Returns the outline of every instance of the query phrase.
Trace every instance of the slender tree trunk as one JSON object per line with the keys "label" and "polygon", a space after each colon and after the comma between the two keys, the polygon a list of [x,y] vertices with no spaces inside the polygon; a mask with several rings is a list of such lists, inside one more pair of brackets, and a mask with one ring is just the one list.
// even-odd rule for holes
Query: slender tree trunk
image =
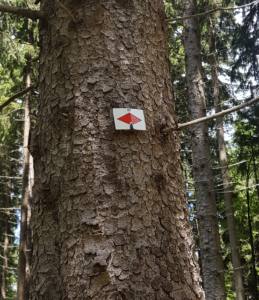
{"label": "slender tree trunk", "polygon": [[[256,165],[255,154],[253,142],[251,136],[251,132],[250,134],[251,148],[252,152],[253,168],[256,184],[258,184],[257,169]],[[259,261],[259,254],[258,256],[259,250],[259,246],[258,239],[256,244],[257,246],[255,250],[253,250],[254,256],[253,260],[256,262],[256,258],[257,256],[257,261]],[[258,202],[259,200],[259,186],[256,186],[257,196]],[[255,266],[253,272],[256,272]],[[258,295],[258,291],[257,288],[256,288],[256,291]],[[255,279],[257,283],[257,275]],[[256,287],[257,287],[257,285],[259,284],[256,284]]]}
{"label": "slender tree trunk", "polygon": [[254,294],[254,298],[255,300],[259,299],[258,291],[257,286],[257,276],[255,255],[254,248],[253,232],[251,220],[250,211],[250,202],[249,185],[249,168],[247,169],[246,180],[246,187],[247,205],[247,212],[248,220],[249,236],[251,248],[252,262],[252,267],[251,265],[253,279],[252,277],[254,291],[253,294]]}
{"label": "slender tree trunk", "polygon": [[[4,239],[4,252],[3,259],[2,274],[2,278],[1,295],[1,299],[4,300],[6,299],[6,285],[8,261],[8,253],[9,239],[8,235],[9,227],[10,211],[8,211],[10,210],[6,211],[5,225],[4,234],[5,238]],[[7,197],[8,199],[8,196]]]}
{"label": "slender tree trunk", "polygon": [[[7,277],[8,257],[9,238],[8,233],[9,235],[9,225],[10,215],[10,211],[9,209],[5,211],[6,213],[5,224],[4,235],[5,233],[4,246],[3,264],[2,271],[2,278],[1,295],[1,299],[3,300],[7,299],[6,296],[6,281]],[[12,179],[11,181],[12,173],[12,167],[10,167],[9,179],[8,186],[8,194],[6,197],[6,208],[9,208],[11,205],[11,199]]]}
{"label": "slender tree trunk", "polygon": [[[188,214],[188,206],[180,160],[180,144],[177,132],[167,135],[161,135],[161,127],[175,124],[173,99],[168,57],[167,34],[163,1],[159,0],[62,1],[76,19],[76,25],[67,13],[53,1],[41,0],[41,7],[48,19],[40,24],[40,95],[35,133],[36,145],[34,150],[35,182],[33,193],[33,251],[32,274],[32,299],[38,300],[81,299],[123,299],[128,300],[161,299],[204,299],[200,287],[196,258],[193,254],[193,242]],[[139,108],[144,110],[147,131],[115,131],[112,112],[113,107]]]}
{"label": "slender tree trunk", "polygon": [[[255,181],[255,183],[258,184],[257,170],[255,158],[255,155],[253,142],[251,136],[251,132],[250,135],[250,140],[252,153],[253,167],[253,169],[256,183]],[[256,186],[257,196],[259,202],[259,186]]]}
{"label": "slender tree trunk", "polygon": [[27,221],[27,231],[26,252],[26,273],[25,294],[25,300],[29,300],[30,282],[30,274],[32,255],[32,242],[31,221],[31,213],[32,193],[32,189],[34,182],[33,157],[30,154],[29,161],[29,172],[28,193],[28,200]]}
{"label": "slender tree trunk", "polygon": [[[21,213],[20,238],[19,253],[18,276],[17,300],[25,300],[26,273],[26,256],[27,250],[26,252],[27,234],[27,223],[28,201],[28,194],[29,190],[28,187],[29,165],[29,160],[30,154],[28,148],[28,144],[30,124],[30,92],[25,97],[24,128],[23,154],[23,164],[22,187],[22,194]],[[27,58],[26,81],[26,88],[30,86],[31,82],[30,74],[31,66],[29,54]]]}
{"label": "slender tree trunk", "polygon": [[[218,145],[221,170],[223,183],[224,193],[224,198],[226,209],[227,220],[231,251],[235,282],[235,288],[237,300],[244,300],[245,296],[243,283],[242,270],[240,260],[239,247],[236,230],[232,197],[232,191],[231,180],[229,174],[228,167],[227,154],[225,145],[223,123],[223,118],[219,116],[216,120]],[[221,112],[220,99],[219,93],[220,93],[219,87],[219,83],[217,69],[217,64],[215,50],[215,43],[213,31],[213,27],[212,20],[208,18],[207,28],[208,32],[209,42],[210,62],[212,79],[213,83],[213,96],[215,109],[216,113]]]}
{"label": "slender tree trunk", "polygon": [[[193,173],[195,185],[195,193],[197,213],[200,235],[200,243],[202,267],[202,273],[206,298],[208,300],[222,300],[226,298],[224,280],[223,264],[222,259],[221,252],[216,203],[214,191],[214,183],[212,171],[209,145],[208,128],[207,122],[195,125],[191,128],[193,161]],[[197,19],[188,19],[183,21],[184,29],[184,43],[186,63],[186,78],[189,100],[189,111],[191,120],[200,118],[206,116],[206,106],[201,67],[199,27]],[[197,10],[195,0],[182,0],[183,17],[196,14]]]}

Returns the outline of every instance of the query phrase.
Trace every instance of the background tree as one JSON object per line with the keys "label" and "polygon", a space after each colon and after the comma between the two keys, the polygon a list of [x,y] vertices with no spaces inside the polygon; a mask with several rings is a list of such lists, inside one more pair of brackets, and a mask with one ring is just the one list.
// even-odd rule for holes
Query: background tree
{"label": "background tree", "polygon": [[14,235],[18,220],[17,215],[17,211],[12,208],[17,206],[18,200],[20,182],[19,181],[20,174],[19,173],[20,164],[19,162],[20,154],[18,150],[19,146],[19,138],[16,133],[19,133],[18,126],[18,122],[12,122],[15,117],[20,117],[20,113],[16,110],[8,116],[7,111],[15,107],[10,108],[6,111],[5,109],[6,114],[0,119],[0,157],[1,157],[0,161],[1,165],[0,172],[0,215],[1,229],[0,242],[1,250],[0,259],[1,271],[0,275],[1,283],[1,299],[15,298],[15,293],[12,287],[16,282],[17,252],[17,244],[14,244],[15,239],[15,235]]}
{"label": "background tree", "polygon": [[[1,97],[0,104],[4,103],[6,99],[24,88],[24,75],[26,62],[25,53],[35,48],[37,41],[37,36],[36,23],[26,19],[22,19],[8,14],[1,14],[0,29],[0,58],[1,66],[0,71],[1,89],[0,93]],[[1,136],[0,138],[1,142],[2,156],[5,162],[5,167],[2,169],[3,175],[10,177],[9,171],[12,165],[13,178],[11,186],[12,194],[12,198],[9,207],[18,207],[20,203],[17,197],[20,197],[21,191],[21,182],[17,178],[21,176],[21,171],[20,158],[23,147],[21,141],[23,133],[22,126],[24,118],[24,111],[22,105],[22,98],[12,103],[2,111],[0,119]],[[11,225],[9,235],[9,243],[7,277],[7,289],[5,297],[14,298],[15,286],[17,283],[17,274],[16,270],[17,266],[17,240],[14,239],[14,230],[17,226],[18,218],[14,219],[15,215],[19,216],[18,211],[11,209],[9,222]],[[8,1],[2,4],[13,4],[28,7],[29,3],[21,2]],[[32,76],[33,80],[36,73],[34,68]],[[9,191],[7,189],[4,194],[8,195]],[[9,183],[4,178],[3,182]],[[11,158],[6,160],[5,156]]]}
{"label": "background tree", "polygon": [[[224,280],[223,265],[221,254],[220,239],[218,226],[216,202],[214,190],[214,185],[210,153],[210,147],[208,135],[208,126],[205,122],[201,124],[194,125],[191,129],[193,168],[193,172],[195,188],[197,216],[199,225],[199,239],[201,252],[202,272],[206,299],[226,299]],[[183,20],[184,32],[183,42],[185,50],[186,82],[188,93],[190,121],[206,116],[206,104],[203,80],[200,51],[200,39],[199,26],[196,18]],[[183,17],[197,14],[197,5],[196,1],[182,1],[182,5]]]}
{"label": "background tree", "polygon": [[[216,54],[218,66],[218,71],[221,76],[220,85],[220,95],[222,99],[224,99],[222,106],[224,106],[237,103],[235,97],[234,90],[232,84],[228,84],[225,80],[226,76],[230,77],[231,71],[230,65],[233,61],[233,57],[230,47],[233,31],[236,25],[235,23],[234,13],[224,12],[220,14],[218,13],[214,16],[216,43]],[[205,89],[206,101],[209,107],[213,108],[213,93],[215,93],[211,78],[211,71],[214,71],[214,68],[210,68],[210,62],[211,52],[208,48],[207,30],[205,25],[207,16],[205,16],[199,18],[199,24],[201,35],[202,53],[204,73],[203,77]],[[221,193],[217,193],[217,200],[219,213],[224,209],[221,204],[223,192],[221,188],[222,182],[218,173],[219,168],[215,167],[214,178],[217,188],[215,189]],[[212,161],[216,166],[219,162],[218,152],[215,147],[216,143],[214,142],[215,123],[212,121],[210,128],[210,135],[211,153],[213,153]],[[228,296],[231,297],[234,289],[232,272],[225,272],[226,281],[226,286],[228,290]],[[199,2],[199,14],[209,9],[205,7],[206,2]],[[194,200],[190,199],[190,209],[193,211],[196,201],[194,196]],[[225,228],[226,223],[223,221],[224,216],[220,215],[220,221],[221,228]],[[234,266],[230,266],[229,261],[225,260],[224,267],[232,270]],[[224,119],[230,124],[233,123],[233,118],[229,117]],[[178,18],[177,12],[173,12],[171,17]],[[175,78],[175,82],[178,83],[182,77],[182,76]],[[177,110],[178,115],[182,114],[183,109]],[[193,165],[190,162],[189,165],[184,167],[189,169]],[[223,6],[229,5],[229,3],[222,3],[222,5],[218,4],[216,5]],[[182,149],[186,156],[186,150],[185,146]],[[197,228],[193,224],[193,228],[197,233]],[[222,234],[224,231],[224,237],[226,232],[227,231],[221,229]],[[190,178],[186,177],[186,181],[190,182]],[[187,171],[188,176],[193,174]],[[226,248],[223,242],[222,247]],[[177,102],[175,107],[178,109]],[[226,128],[228,132],[229,125]],[[236,49],[238,49],[238,45],[236,45]],[[239,209],[237,205],[235,209]],[[229,243],[229,239],[227,239],[227,243]],[[171,68],[174,68],[173,63]],[[223,81],[222,80],[223,76],[225,77]],[[193,193],[190,188],[190,190],[193,196]],[[226,98],[228,101],[224,102]],[[195,215],[195,208],[193,217]],[[177,70],[177,65],[175,69]]]}

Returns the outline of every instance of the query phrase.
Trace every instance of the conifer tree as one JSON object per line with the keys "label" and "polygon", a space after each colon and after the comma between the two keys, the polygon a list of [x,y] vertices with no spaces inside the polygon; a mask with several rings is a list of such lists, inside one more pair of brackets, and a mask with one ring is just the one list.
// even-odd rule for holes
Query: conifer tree
{"label": "conifer tree", "polygon": [[[44,20],[40,22],[40,93],[36,129],[36,139],[33,153],[35,161],[35,175],[33,231],[32,299],[86,298],[93,299],[165,299],[177,297],[181,299],[203,299],[203,294],[200,290],[188,216],[188,212],[180,161],[180,146],[177,133],[161,135],[161,128],[175,124],[172,92],[168,60],[164,7],[162,0],[136,1],[113,0],[108,2],[74,2],[64,1],[61,6],[58,2],[41,1],[42,12],[34,13],[41,19],[44,13]],[[142,108],[145,112],[148,131],[144,132],[115,132],[112,116],[112,107],[127,107]]]}
{"label": "conifer tree", "polygon": [[[202,267],[202,274],[206,299],[217,299],[219,300],[226,299],[224,280],[223,263],[221,255],[220,239],[218,225],[216,202],[214,190],[214,185],[209,147],[210,147],[208,135],[208,126],[205,122],[191,127],[192,144],[193,166],[193,172],[195,188],[197,216],[199,224],[199,238]],[[206,115],[206,105],[201,62],[200,36],[199,27],[197,19],[187,19],[183,21],[184,31],[184,35],[183,42],[185,49],[186,83],[188,91],[189,105],[189,114],[191,120],[197,119]],[[186,17],[197,14],[197,6],[196,1],[182,1],[182,5],[183,17]]]}
{"label": "conifer tree", "polygon": [[[228,232],[230,241],[230,245],[232,256],[233,267],[235,274],[235,287],[236,295],[238,300],[244,300],[245,298],[243,282],[242,273],[239,251],[234,214],[232,198],[232,187],[228,169],[228,163],[224,135],[223,120],[222,116],[216,119],[217,132],[217,136],[219,153],[219,158],[222,176],[224,192],[224,197],[226,209],[227,218],[228,226]],[[218,78],[218,72],[217,67],[215,42],[213,30],[213,26],[211,18],[208,18],[207,27],[209,43],[210,63],[213,86],[213,92],[214,104],[216,113],[221,111],[220,94],[220,84]]]}

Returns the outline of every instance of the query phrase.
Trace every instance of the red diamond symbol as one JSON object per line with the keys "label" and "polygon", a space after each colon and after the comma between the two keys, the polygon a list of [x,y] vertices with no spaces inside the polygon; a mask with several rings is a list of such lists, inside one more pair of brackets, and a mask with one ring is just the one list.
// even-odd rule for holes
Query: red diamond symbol
{"label": "red diamond symbol", "polygon": [[129,113],[117,119],[119,120],[127,124],[128,124],[132,123],[133,125],[137,123],[142,121],[142,120],[135,116],[130,113]]}

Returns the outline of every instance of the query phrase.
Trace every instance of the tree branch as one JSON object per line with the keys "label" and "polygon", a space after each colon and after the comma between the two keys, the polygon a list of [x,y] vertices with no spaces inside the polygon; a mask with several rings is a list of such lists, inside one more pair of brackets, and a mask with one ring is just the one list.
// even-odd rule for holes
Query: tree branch
{"label": "tree branch", "polygon": [[54,1],[60,6],[60,7],[66,11],[69,16],[70,16],[74,23],[76,23],[76,21],[74,17],[70,11],[62,4],[57,0]]}
{"label": "tree branch", "polygon": [[43,11],[39,11],[27,9],[25,9],[18,7],[8,6],[4,5],[0,5],[0,12],[4,12],[18,15],[24,17],[34,20],[40,19],[44,19],[44,15]]}
{"label": "tree branch", "polygon": [[36,57],[31,59],[29,62],[35,62],[39,60],[39,56]]}
{"label": "tree branch", "polygon": [[242,104],[238,105],[234,107],[220,112],[212,115],[201,118],[185,123],[182,124],[178,124],[178,128],[177,126],[172,128],[165,128],[160,131],[163,133],[169,133],[173,131],[181,130],[181,129],[196,125],[197,124],[205,122],[215,118],[223,116],[230,113],[234,112],[252,104],[258,101],[259,101],[259,96],[249,101]]}
{"label": "tree branch", "polygon": [[0,210],[19,210],[22,208],[20,207],[13,207],[9,208],[1,208]]}
{"label": "tree branch", "polygon": [[205,12],[198,14],[184,17],[174,18],[166,19],[166,21],[170,23],[170,22],[182,20],[194,18],[196,18],[209,14],[219,11],[235,10],[238,9],[243,8],[249,6],[250,6],[259,2],[258,0],[255,1],[248,4],[236,7],[217,7],[213,9],[206,12]]}
{"label": "tree branch", "polygon": [[39,86],[39,82],[35,83],[26,89],[23,90],[19,92],[11,97],[6,101],[2,104],[0,106],[0,111],[14,100],[19,97],[36,88]]}

